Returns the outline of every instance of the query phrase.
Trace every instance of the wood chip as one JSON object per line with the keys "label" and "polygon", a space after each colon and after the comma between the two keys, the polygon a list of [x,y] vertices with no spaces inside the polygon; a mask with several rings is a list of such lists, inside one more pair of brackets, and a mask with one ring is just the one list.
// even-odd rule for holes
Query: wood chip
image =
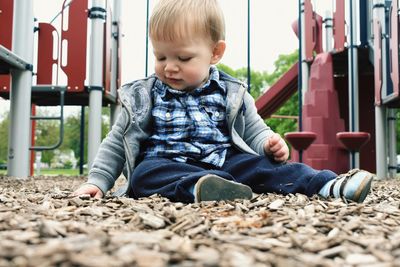
{"label": "wood chip", "polygon": [[0,266],[255,266],[374,266],[378,267],[397,266],[400,261],[400,180],[375,181],[371,192],[364,203],[345,203],[339,199],[325,199],[315,196],[310,198],[300,194],[279,195],[270,193],[257,195],[250,200],[192,203],[174,203],[158,195],[140,199],[116,198],[108,194],[101,200],[85,196],[71,197],[72,191],[85,181],[85,177],[41,177],[21,181],[8,177],[0,177]]}

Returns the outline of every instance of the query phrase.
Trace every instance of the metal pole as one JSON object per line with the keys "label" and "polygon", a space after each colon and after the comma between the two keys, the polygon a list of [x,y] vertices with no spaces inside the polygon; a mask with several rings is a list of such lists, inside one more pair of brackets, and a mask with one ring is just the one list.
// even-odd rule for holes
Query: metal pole
{"label": "metal pole", "polygon": [[[11,71],[12,79],[12,89],[10,93],[10,120],[8,150],[8,175],[16,177],[25,178],[29,176],[29,162],[30,130],[31,97],[32,75],[32,70],[18,70],[16,69]],[[15,0],[13,20],[13,52],[31,64],[33,57],[34,24],[33,9],[33,1],[19,0]]]}
{"label": "metal pole", "polygon": [[[357,31],[356,33],[358,18],[358,13],[356,6],[356,1],[350,0],[349,2],[350,32],[349,36],[348,59],[348,68],[349,76],[348,74],[349,100],[349,131],[354,132],[359,131],[359,107],[358,68],[358,58],[357,41],[355,36],[357,36]],[[351,169],[355,168],[359,168],[360,163],[359,160],[359,152],[350,153],[351,160],[350,167]]]}
{"label": "metal pole", "polygon": [[[111,58],[111,85],[110,89],[113,95],[117,96],[118,72],[119,72],[118,65],[119,64],[118,59],[118,55],[119,43],[118,44],[120,31],[119,25],[120,27],[121,5],[121,0],[113,0],[113,7],[112,29]],[[114,124],[118,115],[120,111],[120,106],[117,102],[116,104],[110,104],[110,127]]]}
{"label": "metal pole", "polygon": [[89,97],[88,145],[88,169],[90,169],[96,155],[101,142],[102,105],[103,75],[103,49],[104,27],[106,8],[105,0],[92,0],[91,17],[91,27],[90,50],[89,81],[89,86],[90,90]]}
{"label": "metal pole", "polygon": [[80,155],[79,170],[79,174],[82,175],[83,175],[84,169],[83,171],[84,159],[84,144],[85,126],[85,106],[81,106],[81,110],[80,127]]}
{"label": "metal pole", "polygon": [[389,109],[387,110],[388,114],[388,137],[389,143],[388,147],[389,153],[389,177],[391,178],[395,178],[397,173],[397,167],[396,146],[396,114],[394,109]]}
{"label": "metal pole", "polygon": [[[302,92],[302,84],[303,86],[302,80],[303,76],[302,73],[303,67],[302,63],[303,53],[303,46],[302,42],[303,38],[303,31],[302,27],[303,23],[304,4],[302,4],[302,0],[298,0],[298,34],[299,42],[298,63],[299,61],[298,68],[298,117],[298,131],[302,132],[302,105],[303,101]],[[299,162],[302,162],[302,151],[300,150],[298,151],[299,157]]]}
{"label": "metal pole", "polygon": [[326,11],[325,24],[325,48],[324,46],[325,52],[331,52],[333,48],[333,19],[332,10],[328,10]]}
{"label": "metal pole", "polygon": [[250,59],[251,53],[250,54],[251,49],[250,47],[251,43],[250,38],[251,34],[250,29],[250,0],[248,0],[248,9],[247,20],[248,18],[247,25],[247,80],[248,90],[250,93],[251,87],[251,57]]}
{"label": "metal pole", "polygon": [[302,79],[301,77],[302,82],[301,91],[301,102],[304,103],[305,95],[308,89],[309,85],[309,66],[307,61],[305,60],[306,56],[306,49],[305,42],[306,44],[305,27],[306,27],[305,23],[304,0],[301,0],[301,24],[299,28],[301,33],[300,37],[301,41],[301,51],[299,51],[301,54],[301,58],[302,60],[298,63],[301,64],[301,73]]}
{"label": "metal pole", "polygon": [[36,151],[38,152],[34,152],[35,156],[36,164],[36,176],[40,176],[41,174],[41,157],[42,159],[41,154],[42,152],[40,151]]}
{"label": "metal pole", "polygon": [[149,0],[147,0],[146,3],[146,41],[145,48],[146,46],[145,55],[145,77],[149,76],[148,75],[148,55],[149,37]]}
{"label": "metal pole", "polygon": [[302,13],[304,12],[302,2],[303,1],[299,0],[298,3],[298,40],[299,44],[298,59],[298,103],[298,117],[299,115],[298,122],[298,131],[302,132],[302,63],[301,65],[302,59]]}
{"label": "metal pole", "polygon": [[[375,120],[376,158],[376,167],[377,171],[376,174],[379,179],[385,179],[387,176],[387,153],[386,144],[384,141],[386,137],[386,131],[385,133],[386,125],[386,107],[383,105],[375,105]],[[374,17],[380,21],[382,28],[382,33],[385,32],[385,19],[384,0],[374,0]],[[382,87],[385,88],[387,83],[386,70],[386,66],[385,57],[382,57]],[[386,55],[386,45],[382,44],[382,55]],[[374,38],[381,38],[381,36],[374,36]]]}

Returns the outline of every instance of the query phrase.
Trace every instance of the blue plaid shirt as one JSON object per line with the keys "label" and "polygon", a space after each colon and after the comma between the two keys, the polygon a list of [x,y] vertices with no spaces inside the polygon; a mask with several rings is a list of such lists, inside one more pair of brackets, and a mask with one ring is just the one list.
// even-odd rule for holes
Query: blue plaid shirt
{"label": "blue plaid shirt", "polygon": [[216,67],[212,66],[210,69],[210,79],[201,87],[189,92],[175,90],[158,80],[152,90],[152,94],[154,105],[152,112],[154,123],[154,130],[153,135],[149,138],[147,146],[144,153],[146,158],[151,157],[159,157],[170,158],[179,162],[185,162],[190,159],[207,163],[220,167],[224,164],[227,148],[230,147],[230,138],[226,121],[226,87],[224,82],[219,80],[219,73]]}

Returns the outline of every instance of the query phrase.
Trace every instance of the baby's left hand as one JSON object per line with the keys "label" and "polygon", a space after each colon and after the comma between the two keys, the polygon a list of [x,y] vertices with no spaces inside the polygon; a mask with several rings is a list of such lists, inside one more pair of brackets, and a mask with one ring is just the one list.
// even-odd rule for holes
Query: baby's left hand
{"label": "baby's left hand", "polygon": [[288,159],[289,155],[289,149],[286,143],[282,137],[279,134],[275,133],[269,138],[265,141],[264,146],[264,150],[266,154],[272,155],[275,161],[280,162],[284,162]]}

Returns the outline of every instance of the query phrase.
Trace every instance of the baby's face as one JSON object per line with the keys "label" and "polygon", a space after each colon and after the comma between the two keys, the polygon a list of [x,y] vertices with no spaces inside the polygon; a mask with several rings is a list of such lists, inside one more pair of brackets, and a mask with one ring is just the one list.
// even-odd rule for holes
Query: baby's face
{"label": "baby's face", "polygon": [[188,40],[170,41],[166,41],[152,40],[153,50],[155,57],[155,72],[158,78],[172,88],[178,90],[187,90],[189,91],[200,86],[208,80],[210,65],[216,63],[213,57],[213,46],[212,42],[203,38],[189,39]]}

